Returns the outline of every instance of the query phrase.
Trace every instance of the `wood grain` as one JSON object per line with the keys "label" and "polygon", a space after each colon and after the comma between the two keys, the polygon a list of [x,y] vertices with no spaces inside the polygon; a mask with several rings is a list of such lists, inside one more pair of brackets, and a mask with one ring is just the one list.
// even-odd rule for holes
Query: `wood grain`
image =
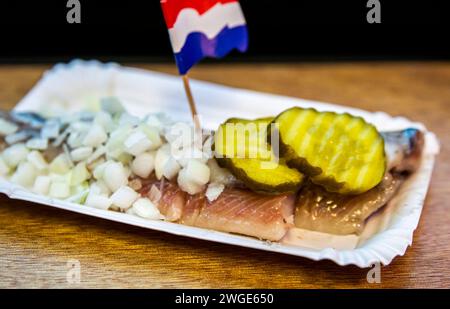
{"label": "wood grain", "polygon": [[[233,86],[352,106],[374,111],[384,111],[394,115],[401,115],[422,122],[440,138],[441,148],[418,230],[415,232],[413,245],[403,257],[396,258],[391,265],[382,268],[380,284],[369,284],[366,280],[367,271],[352,266],[340,267],[328,261],[315,262],[300,258],[180,237],[106,221],[26,202],[12,200],[0,195],[0,287],[125,287],[148,288],[170,287],[251,288],[299,288],[414,287],[450,287],[450,202],[450,145],[450,63],[436,62],[392,62],[386,63],[255,64],[199,66],[192,71],[191,77]],[[48,66],[0,66],[0,108],[9,110],[33,85]],[[81,284],[72,285],[66,281],[68,259],[79,259],[81,267]],[[138,65],[144,68],[175,73],[174,65]]]}

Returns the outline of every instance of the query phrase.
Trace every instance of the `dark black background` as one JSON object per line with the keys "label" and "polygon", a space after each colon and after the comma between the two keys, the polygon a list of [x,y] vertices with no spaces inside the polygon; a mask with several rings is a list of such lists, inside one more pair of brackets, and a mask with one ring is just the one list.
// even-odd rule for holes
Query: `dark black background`
{"label": "dark black background", "polygon": [[[288,1],[264,0],[240,0],[247,21],[250,39],[249,51],[244,54],[236,53],[219,61],[287,61],[385,59],[450,59],[449,37],[450,15],[444,0],[417,1],[397,0],[380,0],[382,24],[367,24],[367,0],[347,0],[343,1],[305,0]],[[66,22],[67,0],[25,1],[1,0],[0,5],[0,63],[47,62],[66,60],[76,57],[118,61],[172,61],[172,57],[169,40],[158,0],[139,1],[135,0],[111,1],[103,0],[80,0],[82,24],[70,24]]]}

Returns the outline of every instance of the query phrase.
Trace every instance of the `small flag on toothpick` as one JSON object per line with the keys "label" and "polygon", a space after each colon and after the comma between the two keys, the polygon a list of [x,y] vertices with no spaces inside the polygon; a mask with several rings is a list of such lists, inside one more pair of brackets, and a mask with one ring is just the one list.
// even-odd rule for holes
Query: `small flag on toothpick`
{"label": "small flag on toothpick", "polygon": [[190,68],[202,59],[206,57],[221,58],[228,54],[231,50],[236,49],[242,52],[247,51],[248,41],[248,37],[245,19],[238,0],[161,0],[161,4],[175,58],[179,72],[183,77],[183,81],[190,105],[193,118],[197,115],[195,106],[189,86],[189,81],[186,75]]}

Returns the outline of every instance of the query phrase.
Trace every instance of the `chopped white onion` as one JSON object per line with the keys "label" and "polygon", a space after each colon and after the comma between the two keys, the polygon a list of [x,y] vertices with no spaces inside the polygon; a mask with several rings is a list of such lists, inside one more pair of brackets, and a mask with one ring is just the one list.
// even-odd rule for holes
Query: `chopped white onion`
{"label": "chopped white onion", "polygon": [[112,203],[111,199],[104,195],[97,194],[90,192],[87,197],[85,203],[85,205],[96,208],[106,210],[112,205]]}
{"label": "chopped white onion", "polygon": [[67,157],[66,154],[62,153],[55,158],[53,160],[50,164],[49,170],[54,173],[60,174],[64,174],[70,171],[71,167],[70,162]]}
{"label": "chopped white onion", "polygon": [[139,124],[140,123],[140,119],[138,117],[131,115],[127,113],[122,113],[119,119],[119,126],[128,125],[135,126]]}
{"label": "chopped white onion", "polygon": [[150,150],[151,146],[152,148],[152,143],[142,131],[137,130],[128,136],[124,143],[124,148],[126,152],[135,156],[136,156],[146,151]]}
{"label": "chopped white onion", "polygon": [[52,197],[60,199],[64,199],[70,196],[70,186],[68,182],[61,182],[57,181],[57,182],[52,181],[49,191],[49,195]]}
{"label": "chopped white onion", "polygon": [[85,160],[91,156],[93,152],[93,148],[91,147],[80,147],[71,151],[70,154],[71,159],[76,162],[80,161]]}
{"label": "chopped white onion", "polygon": [[163,175],[164,167],[167,161],[169,160],[170,156],[170,144],[166,144],[161,147],[160,147],[156,153],[155,160],[155,172],[157,179],[161,179]]}
{"label": "chopped white onion", "polygon": [[103,174],[106,167],[111,161],[107,161],[100,164],[94,168],[93,173],[94,178],[98,180],[103,178]]}
{"label": "chopped white onion", "polygon": [[210,202],[211,202],[217,199],[223,191],[225,187],[224,184],[220,183],[210,183],[207,188],[205,195]]}
{"label": "chopped white onion", "polygon": [[118,128],[112,132],[111,131],[110,137],[107,142],[106,145],[106,153],[108,157],[115,159],[121,154],[123,153],[124,149],[124,142],[129,135],[131,131],[131,127],[129,126],[124,126]]}
{"label": "chopped white onion", "polygon": [[20,163],[17,169],[11,178],[11,181],[15,183],[25,187],[29,187],[32,186],[35,180],[37,173],[37,171],[33,164],[32,164],[28,162],[23,162],[21,163]]}
{"label": "chopped white onion", "polygon": [[89,164],[93,162],[99,158],[106,153],[106,147],[102,145],[103,146],[98,147],[86,161],[88,165]]}
{"label": "chopped white onion", "polygon": [[110,114],[104,111],[99,111],[95,117],[94,122],[99,125],[102,126],[106,133],[107,132],[111,132],[114,128],[114,122]]}
{"label": "chopped white onion", "polygon": [[31,133],[28,131],[24,130],[14,133],[10,134],[6,136],[5,135],[4,141],[5,139],[6,143],[10,145],[25,141],[26,140],[31,136]]}
{"label": "chopped white onion", "polygon": [[7,148],[3,151],[3,158],[5,162],[9,167],[14,168],[22,161],[26,158],[29,152],[28,148],[22,143],[18,143],[20,144],[15,144]]}
{"label": "chopped white onion", "polygon": [[111,192],[105,182],[101,180],[97,180],[99,181],[93,182],[90,186],[90,192],[97,194],[109,196],[111,193]]}
{"label": "chopped white onion", "polygon": [[154,169],[155,161],[155,153],[153,152],[146,152],[136,156],[131,165],[131,169],[134,174],[143,178],[147,178],[151,173]]}
{"label": "chopped white onion", "polygon": [[125,110],[118,98],[114,97],[105,97],[100,99],[101,110],[109,113],[113,115],[116,114],[124,113],[126,111]]}
{"label": "chopped white onion", "polygon": [[127,172],[121,163],[116,162],[112,161],[109,161],[105,167],[102,178],[103,180],[111,191],[114,192],[120,188],[122,186],[126,185],[128,182],[128,177]]}
{"label": "chopped white onion", "polygon": [[171,179],[175,177],[178,173],[180,171],[181,167],[175,159],[176,158],[170,157],[169,158],[164,165],[163,170],[163,176],[170,180]]}
{"label": "chopped white onion", "polygon": [[15,124],[2,118],[0,118],[0,135],[6,136],[15,132],[18,130],[18,126]]}
{"label": "chopped white onion", "polygon": [[79,162],[72,170],[71,176],[71,180],[70,185],[72,186],[76,186],[82,183],[90,178],[90,174],[88,170],[86,168],[86,164],[83,162]]}
{"label": "chopped white onion", "polygon": [[187,173],[185,168],[183,168],[178,174],[177,182],[180,188],[184,191],[192,195],[200,192],[203,190],[204,186],[197,183],[193,181]]}
{"label": "chopped white onion", "polygon": [[71,148],[75,148],[83,146],[82,143],[83,138],[81,132],[73,131],[71,131],[67,139],[67,143]]}
{"label": "chopped white onion", "polygon": [[209,160],[208,160],[207,164],[210,169],[210,182],[221,183],[225,185],[232,183],[235,179],[233,175],[225,168],[220,167],[215,159],[211,159]]}
{"label": "chopped white onion", "polygon": [[51,182],[51,177],[42,175],[36,177],[33,188],[33,192],[43,195],[47,195],[49,191]]}
{"label": "chopped white onion", "polygon": [[86,200],[89,193],[89,189],[84,189],[70,196],[70,197],[65,200],[72,203],[83,204],[84,204]]}
{"label": "chopped white onion", "polygon": [[27,156],[27,158],[28,162],[32,163],[37,169],[41,171],[46,169],[49,166],[42,154],[38,151],[34,150],[35,151],[31,151]]}
{"label": "chopped white onion", "polygon": [[123,210],[127,209],[139,198],[139,194],[129,187],[127,186],[122,186],[116,191],[111,195],[111,200],[113,204],[113,205],[117,206]]}
{"label": "chopped white onion", "polygon": [[57,138],[59,134],[60,126],[60,121],[57,119],[50,119],[46,121],[42,129],[41,130],[41,138],[46,139]]}
{"label": "chopped white onion", "polygon": [[192,146],[183,149],[177,152],[176,156],[175,154],[174,156],[182,167],[186,167],[188,163],[191,159],[195,159],[203,163],[206,163],[208,159],[202,151],[196,147]]}
{"label": "chopped white onion", "polygon": [[134,213],[135,214],[140,217],[148,219],[158,220],[159,219],[163,219],[163,217],[159,211],[155,204],[152,203],[149,199],[145,198],[138,198],[133,204],[132,209]]}
{"label": "chopped white onion", "polygon": [[200,185],[205,185],[203,184],[209,183],[208,182],[210,178],[210,170],[208,166],[200,161],[195,159],[191,159],[188,163],[184,169],[185,169],[191,180]]}
{"label": "chopped white onion", "polygon": [[7,165],[1,156],[0,157],[0,175],[4,176],[8,174],[10,170],[9,166]]}
{"label": "chopped white onion", "polygon": [[149,150],[155,150],[161,146],[162,144],[162,140],[158,128],[153,127],[146,124],[141,124],[139,127],[140,129],[146,136],[150,141],[151,145]]}
{"label": "chopped white onion", "polygon": [[99,146],[107,140],[107,134],[102,126],[96,123],[94,123],[89,130],[83,140],[82,143],[84,146],[97,147]]}
{"label": "chopped white onion", "polygon": [[70,132],[70,127],[68,127],[53,141],[52,145],[55,147],[59,147],[64,141],[66,139]]}

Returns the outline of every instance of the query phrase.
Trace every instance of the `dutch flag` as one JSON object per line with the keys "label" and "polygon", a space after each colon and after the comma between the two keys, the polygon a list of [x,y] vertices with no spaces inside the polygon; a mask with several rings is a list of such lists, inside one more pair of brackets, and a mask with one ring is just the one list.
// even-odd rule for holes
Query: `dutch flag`
{"label": "dutch flag", "polygon": [[236,0],[161,0],[162,9],[169,32],[170,39],[179,71],[183,76],[195,64],[205,57],[221,58],[235,48],[242,52],[247,51],[248,41],[248,37],[245,19],[238,1]]}

